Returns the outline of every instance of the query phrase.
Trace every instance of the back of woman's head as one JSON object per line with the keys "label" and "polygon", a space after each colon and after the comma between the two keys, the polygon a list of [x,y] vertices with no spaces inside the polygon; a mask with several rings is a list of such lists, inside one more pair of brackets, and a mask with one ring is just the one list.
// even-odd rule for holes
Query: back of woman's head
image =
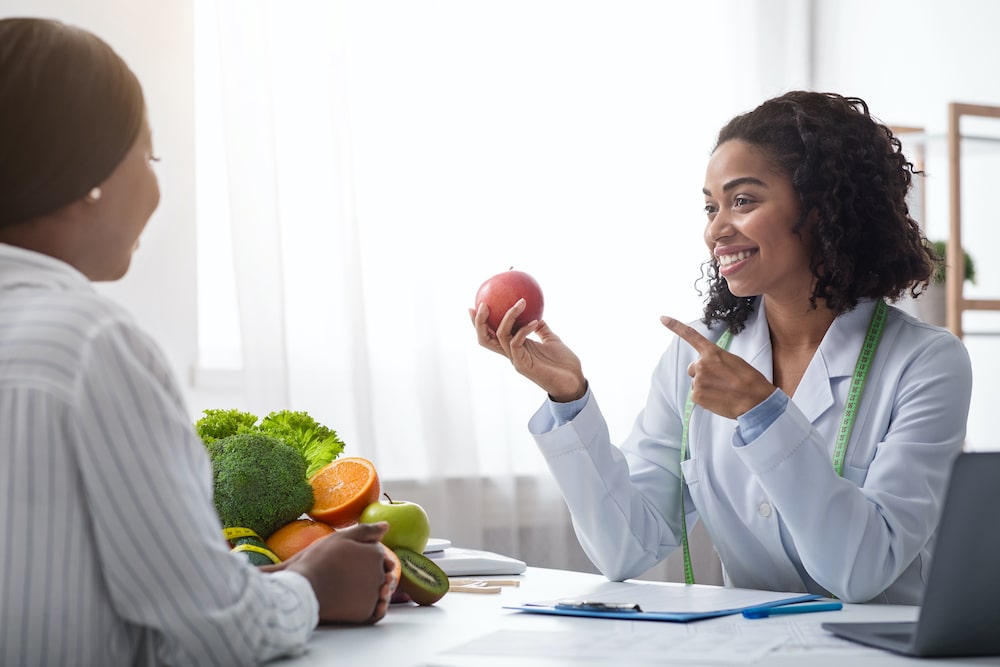
{"label": "back of woman's head", "polygon": [[135,141],[143,121],[145,105],[140,84],[123,60],[103,41],[87,31],[50,20],[27,18],[0,19],[0,228],[51,213],[86,195],[112,172]]}
{"label": "back of woman's head", "polygon": [[[917,222],[909,214],[907,199],[915,169],[902,153],[900,142],[889,129],[871,116],[864,100],[827,93],[793,91],[769,100],[749,112],[733,118],[719,133],[716,146],[729,141],[742,141],[764,152],[777,171],[788,176],[799,198],[802,216],[796,231],[807,231],[812,243],[812,269],[816,280],[812,299],[839,313],[853,309],[861,299],[894,299],[928,281],[934,269],[935,256],[929,248]],[[745,310],[750,302],[732,297],[714,266],[709,270],[710,296],[705,319],[741,324],[747,313],[733,317],[733,310]]]}

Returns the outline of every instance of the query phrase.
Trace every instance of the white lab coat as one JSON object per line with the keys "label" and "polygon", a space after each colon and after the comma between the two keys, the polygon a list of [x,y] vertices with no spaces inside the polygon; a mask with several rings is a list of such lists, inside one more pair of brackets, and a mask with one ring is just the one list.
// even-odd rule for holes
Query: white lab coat
{"label": "white lab coat", "polygon": [[[734,440],[736,422],[696,407],[690,422],[690,458],[682,464],[688,527],[702,519],[722,562],[727,586],[833,595],[847,602],[919,604],[951,464],[963,447],[973,378],[967,350],[955,336],[890,306],[880,344],[874,358],[845,459],[843,478],[834,473],[832,454],[854,368],[875,303],[864,302],[832,323],[783,415],[753,442],[741,447]],[[567,501],[581,545],[598,568],[612,581],[641,575],[680,545],[679,450],[684,406],[690,385],[687,367],[697,356],[688,343],[675,338],[654,371],[647,402],[625,443],[615,448],[594,395],[571,421],[559,427],[547,404],[532,417],[529,427]],[[729,349],[772,380],[772,354],[766,317],[759,307]],[[710,332],[699,322],[691,324],[714,341],[722,332],[718,324]]]}

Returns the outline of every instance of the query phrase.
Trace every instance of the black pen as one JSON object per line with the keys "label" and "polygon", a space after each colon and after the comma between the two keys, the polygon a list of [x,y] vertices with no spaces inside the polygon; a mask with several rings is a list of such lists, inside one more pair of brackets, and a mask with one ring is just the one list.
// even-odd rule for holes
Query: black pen
{"label": "black pen", "polygon": [[555,609],[564,610],[587,611],[607,612],[610,613],[616,612],[637,613],[642,611],[639,605],[635,603],[624,603],[592,601],[561,600],[555,605]]}

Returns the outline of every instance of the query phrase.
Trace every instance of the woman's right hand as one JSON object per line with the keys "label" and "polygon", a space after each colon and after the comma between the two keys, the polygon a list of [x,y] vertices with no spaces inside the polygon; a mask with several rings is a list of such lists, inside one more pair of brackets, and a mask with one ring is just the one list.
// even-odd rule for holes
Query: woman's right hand
{"label": "woman's right hand", "polygon": [[[490,309],[483,303],[477,309],[469,309],[470,318],[476,330],[480,345],[509,359],[515,370],[535,383],[548,393],[551,399],[558,402],[567,402],[581,398],[586,393],[587,385],[579,359],[542,320],[535,320],[519,328],[515,334],[512,330],[515,320],[526,307],[525,299],[520,299],[507,312],[501,320],[496,331],[490,330],[487,324]],[[533,333],[537,335],[537,340],[528,337]]]}

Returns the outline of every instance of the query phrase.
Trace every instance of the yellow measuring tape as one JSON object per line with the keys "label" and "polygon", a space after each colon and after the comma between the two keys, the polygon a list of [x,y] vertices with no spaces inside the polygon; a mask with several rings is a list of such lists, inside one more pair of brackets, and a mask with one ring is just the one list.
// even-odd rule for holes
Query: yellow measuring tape
{"label": "yellow measuring tape", "polygon": [[[250,543],[241,543],[230,550],[235,553],[248,551],[258,553],[263,555],[276,564],[281,562],[281,559],[269,549]],[[249,537],[254,538],[264,545],[264,542],[255,531],[248,528],[240,527],[231,527],[222,529],[224,536],[228,541],[232,541],[236,539]]]}
{"label": "yellow measuring tape", "polygon": [[223,529],[224,537],[229,541],[243,537],[253,537],[259,540],[261,539],[257,533],[251,529],[242,527],[229,527]]}

